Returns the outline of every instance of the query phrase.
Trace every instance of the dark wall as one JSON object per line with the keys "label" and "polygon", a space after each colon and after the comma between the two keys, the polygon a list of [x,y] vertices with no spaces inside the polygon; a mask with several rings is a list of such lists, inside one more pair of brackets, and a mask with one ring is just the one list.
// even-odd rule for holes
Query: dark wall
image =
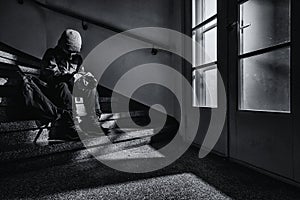
{"label": "dark wall", "polygon": [[[40,7],[31,1],[24,1],[24,4],[18,4],[17,1],[0,0],[0,11],[1,15],[0,22],[1,28],[0,37],[0,41],[16,48],[24,51],[37,57],[42,57],[43,53],[47,48],[55,45],[62,31],[66,28],[73,28],[79,30],[83,37],[84,42],[82,55],[87,55],[89,51],[102,41],[116,33],[90,24],[88,30],[84,32],[80,21]],[[75,12],[78,14],[118,28],[124,30],[141,27],[152,27],[177,28],[181,23],[177,19],[181,12],[176,12],[176,5],[174,0],[152,0],[148,1],[138,0],[94,0],[87,2],[79,0],[67,0],[63,1],[57,0],[46,1],[48,5],[57,6],[60,8]]]}
{"label": "dark wall", "polygon": [[[98,44],[117,33],[92,24],[88,24],[88,30],[83,30],[81,20],[75,19],[41,7],[37,5],[32,1],[24,1],[24,4],[20,4],[16,1],[6,0],[0,0],[0,24],[1,28],[0,37],[0,41],[36,57],[41,58],[48,47],[54,47],[63,30],[67,28],[72,28],[77,30],[81,33],[83,40],[82,54],[85,58]],[[156,27],[171,28],[176,30],[180,30],[181,26],[180,0],[93,0],[89,1],[75,0],[54,0],[50,1],[40,1],[40,2],[76,13],[90,19],[107,24],[122,30],[126,30],[141,27]],[[119,66],[111,69],[115,70],[110,73],[112,84],[113,82],[113,76],[129,69],[135,67],[135,63],[142,63],[146,61],[152,62],[165,63],[175,68],[180,68],[180,64],[177,60],[173,61],[172,54],[160,53],[154,58],[149,51],[146,50],[129,54],[118,62]],[[144,96],[151,95],[157,97],[157,103],[163,103],[168,102],[169,105],[173,105],[173,100],[163,96],[164,92],[156,89],[152,91],[145,91]],[[167,42],[164,37],[158,41],[152,42]],[[167,76],[163,76],[162,79],[170,78]],[[176,108],[174,108],[171,114],[175,112]]]}

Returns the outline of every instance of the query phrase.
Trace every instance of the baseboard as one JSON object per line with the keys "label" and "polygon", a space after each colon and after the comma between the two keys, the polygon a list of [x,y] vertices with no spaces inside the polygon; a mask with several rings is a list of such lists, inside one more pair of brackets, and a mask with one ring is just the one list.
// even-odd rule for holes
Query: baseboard
{"label": "baseboard", "polygon": [[[294,186],[300,188],[300,182],[297,181],[280,175],[269,171],[255,166],[251,164],[237,159],[231,158],[227,156],[223,153],[213,150],[210,153],[214,154],[221,157],[226,157],[232,162],[238,164],[255,171],[261,174],[266,175],[270,177],[283,182]],[[191,144],[195,147],[199,148],[202,146],[196,143]]]}
{"label": "baseboard", "polygon": [[[227,155],[221,152],[215,150],[211,150],[210,153],[212,153],[221,157],[225,157],[223,158],[227,157]],[[191,144],[195,147],[199,148],[200,150],[201,146],[201,145],[198,144],[194,142]],[[210,151],[208,149],[207,147],[207,151]],[[204,149],[205,151],[205,146],[204,148],[202,147]]]}
{"label": "baseboard", "polygon": [[264,175],[266,175],[270,177],[278,180],[283,182],[300,188],[300,182],[297,182],[297,181],[283,176],[269,171],[262,168],[257,167],[249,163],[232,158],[229,158],[230,161],[238,164],[253,170]]}

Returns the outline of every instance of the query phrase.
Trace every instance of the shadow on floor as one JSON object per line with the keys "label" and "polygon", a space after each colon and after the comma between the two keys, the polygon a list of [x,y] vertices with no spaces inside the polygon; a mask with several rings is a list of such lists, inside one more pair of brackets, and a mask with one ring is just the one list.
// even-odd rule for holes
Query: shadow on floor
{"label": "shadow on floor", "polygon": [[[116,171],[102,164],[94,158],[77,163],[67,165],[52,167],[46,169],[14,175],[0,180],[0,199],[31,198],[74,198],[74,195],[79,199],[89,198],[100,199],[120,199],[144,198],[149,199],[237,199],[245,200],[262,199],[272,200],[295,199],[300,199],[300,189],[281,182],[246,168],[230,162],[223,158],[213,155],[208,156],[204,159],[198,159],[198,150],[193,147],[186,152],[181,158],[171,165],[155,172],[143,174],[133,174]],[[153,181],[157,181],[150,186],[148,184]],[[213,187],[217,191],[211,191]]]}

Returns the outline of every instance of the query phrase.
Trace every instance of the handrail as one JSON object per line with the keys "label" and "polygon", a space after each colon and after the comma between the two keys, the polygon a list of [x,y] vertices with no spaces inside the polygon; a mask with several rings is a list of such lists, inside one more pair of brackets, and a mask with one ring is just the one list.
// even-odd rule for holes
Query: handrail
{"label": "handrail", "polygon": [[119,33],[123,32],[124,31],[120,29],[111,25],[106,24],[95,20],[89,17],[79,15],[76,13],[72,11],[56,6],[43,3],[38,0],[32,0],[33,2],[42,7],[67,16],[78,19],[79,20],[87,22],[95,25],[100,26],[106,29],[110,30],[114,32]]}
{"label": "handrail", "polygon": [[[78,14],[73,11],[68,10],[57,6],[45,4],[38,0],[30,0],[32,1],[38,5],[49,10],[77,19],[83,21],[81,22],[85,22],[93,24],[97,26],[99,26],[108,30],[110,30],[116,33],[121,33],[125,31],[127,31],[114,26],[104,23],[98,21],[90,17],[84,16]],[[125,35],[134,39],[142,41],[146,43],[151,44],[151,46],[159,47],[166,50],[166,49],[170,49],[165,45],[156,43],[157,42],[152,41],[149,39],[145,38],[135,35],[126,33]]]}

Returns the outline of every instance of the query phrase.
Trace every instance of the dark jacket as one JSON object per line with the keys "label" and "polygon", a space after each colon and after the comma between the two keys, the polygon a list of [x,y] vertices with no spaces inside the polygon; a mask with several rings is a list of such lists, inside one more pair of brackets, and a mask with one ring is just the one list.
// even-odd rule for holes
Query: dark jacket
{"label": "dark jacket", "polygon": [[73,77],[74,74],[80,71],[83,71],[81,65],[83,61],[81,55],[77,54],[70,59],[59,47],[55,47],[57,48],[51,48],[47,50],[43,57],[43,69],[42,67],[40,78],[44,81],[50,85],[54,85],[61,82],[66,82],[70,81]]}

